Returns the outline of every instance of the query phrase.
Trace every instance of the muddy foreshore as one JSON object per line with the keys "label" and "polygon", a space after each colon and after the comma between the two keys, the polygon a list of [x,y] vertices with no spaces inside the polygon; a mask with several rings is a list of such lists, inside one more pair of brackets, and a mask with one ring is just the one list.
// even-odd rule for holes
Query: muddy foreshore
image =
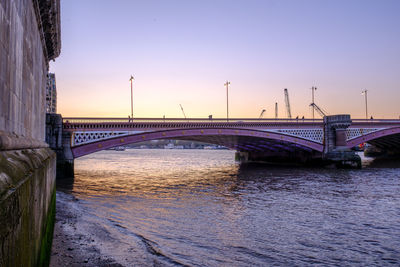
{"label": "muddy foreshore", "polygon": [[98,248],[100,244],[95,240],[94,235],[90,230],[90,227],[80,227],[85,225],[85,221],[78,224],[78,218],[82,217],[82,212],[75,208],[76,204],[79,201],[71,195],[57,191],[56,204],[56,217],[50,263],[50,267],[69,266],[86,266],[90,267],[99,266],[123,266],[117,263],[111,258],[102,254]]}

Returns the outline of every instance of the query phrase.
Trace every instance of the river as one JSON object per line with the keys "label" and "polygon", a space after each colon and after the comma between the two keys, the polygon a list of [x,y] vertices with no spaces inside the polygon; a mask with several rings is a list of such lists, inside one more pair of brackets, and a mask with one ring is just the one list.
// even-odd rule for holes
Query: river
{"label": "river", "polygon": [[171,150],[131,149],[124,151],[104,151],[80,158],[75,161],[75,178],[72,184],[58,186],[57,199],[79,214],[76,231],[89,235],[99,252],[124,266],[301,266],[314,264],[324,266],[400,266],[400,162],[382,164],[363,158],[364,169],[358,170],[283,167],[260,165],[241,165],[234,162],[234,152],[226,150]]}

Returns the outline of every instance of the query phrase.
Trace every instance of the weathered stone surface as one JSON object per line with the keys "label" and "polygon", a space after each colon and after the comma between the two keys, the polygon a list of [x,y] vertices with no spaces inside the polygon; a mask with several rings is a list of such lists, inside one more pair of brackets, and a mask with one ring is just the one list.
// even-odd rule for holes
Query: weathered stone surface
{"label": "weathered stone surface", "polygon": [[24,149],[41,148],[49,146],[44,142],[36,139],[35,139],[27,137],[22,137],[17,135],[2,131],[0,131],[0,146],[2,150]]}
{"label": "weathered stone surface", "polygon": [[58,56],[60,48],[59,35],[59,0],[0,0],[0,227],[0,266],[44,266],[51,247],[52,231],[54,223],[55,196],[56,155],[45,145],[45,90],[49,60]]}
{"label": "weathered stone surface", "polygon": [[325,164],[333,164],[339,167],[348,168],[346,167],[355,168],[361,168],[361,158],[353,151],[347,148],[346,143],[346,130],[351,124],[351,119],[350,115],[346,114],[342,114],[340,115],[333,115],[324,117],[324,150],[323,159]]}
{"label": "weathered stone surface", "polygon": [[71,133],[62,130],[62,118],[60,114],[46,114],[46,141],[49,145],[51,149],[56,152],[57,156],[57,178],[70,178],[74,176],[74,158],[70,147]]}
{"label": "weathered stone surface", "polygon": [[55,58],[59,55],[61,47],[60,26],[60,0],[32,0],[33,2],[36,13],[36,18],[38,22],[39,28],[40,33],[41,31],[41,39],[42,37],[44,51],[47,61],[51,60]]}
{"label": "weathered stone surface", "polygon": [[[1,0],[0,5],[0,125],[0,130],[23,137],[44,141],[45,137],[45,91],[48,60],[57,56],[60,50],[59,19],[59,0],[49,0],[45,1],[33,0]],[[38,24],[37,18],[41,19]],[[4,149],[0,145],[0,150]]]}
{"label": "weathered stone surface", "polygon": [[351,125],[351,119],[350,115],[346,114],[339,115],[324,116],[324,153],[327,153],[338,150],[347,150],[346,145],[346,138],[345,134],[346,134],[345,130]]}
{"label": "weathered stone surface", "polygon": [[[0,251],[0,266],[36,266],[40,260],[40,250],[45,250],[49,240],[45,240],[45,233],[52,223],[48,213],[54,209],[52,199],[55,193],[55,153],[48,148],[37,149],[6,151],[0,152],[0,226],[0,244],[2,244]],[[46,238],[51,240],[51,235],[49,232]]]}

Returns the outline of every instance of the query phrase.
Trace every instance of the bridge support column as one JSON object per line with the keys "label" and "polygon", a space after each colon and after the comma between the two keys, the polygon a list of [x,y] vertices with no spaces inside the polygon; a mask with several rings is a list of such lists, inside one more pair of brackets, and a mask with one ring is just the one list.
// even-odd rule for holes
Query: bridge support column
{"label": "bridge support column", "polygon": [[323,159],[325,163],[330,163],[335,165],[338,167],[353,167],[361,168],[361,158],[353,151],[347,148],[346,143],[346,130],[351,124],[351,120],[350,115],[344,114],[345,115],[340,115],[324,116],[324,148]]}
{"label": "bridge support column", "polygon": [[243,152],[237,151],[235,154],[235,161],[242,163],[245,163],[249,161],[249,153],[247,152]]}
{"label": "bridge support column", "polygon": [[51,149],[55,150],[57,157],[57,178],[74,177],[74,160],[71,149],[70,145],[71,139],[71,133],[63,131],[62,124],[62,118],[60,114],[46,114],[46,141],[49,145]]}

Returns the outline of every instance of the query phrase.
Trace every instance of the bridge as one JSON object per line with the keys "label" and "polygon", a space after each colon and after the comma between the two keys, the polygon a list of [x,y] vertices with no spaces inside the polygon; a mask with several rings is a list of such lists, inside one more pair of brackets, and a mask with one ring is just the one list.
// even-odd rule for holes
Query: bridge
{"label": "bridge", "polygon": [[237,151],[238,158],[242,160],[288,160],[304,162],[312,160],[321,159],[344,163],[351,162],[359,164],[359,157],[350,149],[362,143],[368,143],[382,149],[398,153],[400,149],[400,120],[396,119],[391,120],[375,119],[366,120],[362,119],[351,119],[349,115],[339,115],[327,116],[322,119],[246,119],[240,118],[228,119],[203,119],[199,118],[177,119],[142,118],[62,118],[53,116],[53,118],[48,118],[48,136],[54,136],[49,142],[52,147],[62,148],[63,154],[69,161],[102,150],[124,145],[146,141],[162,139],[189,140],[221,145]]}

